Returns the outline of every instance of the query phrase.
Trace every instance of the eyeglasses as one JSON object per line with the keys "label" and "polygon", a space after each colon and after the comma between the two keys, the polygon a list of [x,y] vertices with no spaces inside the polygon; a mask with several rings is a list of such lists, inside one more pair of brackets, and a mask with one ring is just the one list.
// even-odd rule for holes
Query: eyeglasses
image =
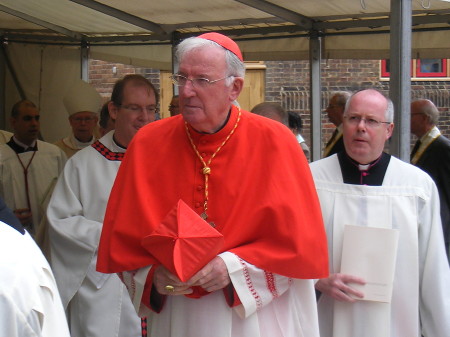
{"label": "eyeglasses", "polygon": [[159,111],[157,107],[153,106],[142,107],[137,105],[131,104],[129,105],[117,105],[117,106],[126,110],[128,110],[134,113],[143,112],[145,109],[145,112],[150,113],[156,113]]}
{"label": "eyeglasses", "polygon": [[74,117],[71,119],[75,122],[80,123],[84,122],[88,123],[94,120],[96,118],[90,117]]}
{"label": "eyeglasses", "polygon": [[181,86],[181,87],[186,85],[188,81],[191,81],[193,87],[198,88],[204,88],[217,82],[226,79],[230,77],[234,77],[231,75],[215,80],[210,80],[206,78],[196,78],[190,79],[185,76],[177,74],[175,74],[171,76],[172,83],[177,86]]}
{"label": "eyeglasses", "polygon": [[371,118],[363,118],[360,116],[344,116],[344,120],[345,118],[349,124],[354,125],[359,125],[361,121],[364,121],[367,127],[370,128],[376,128],[380,126],[382,124],[391,124],[391,122],[385,122],[379,121],[375,119]]}

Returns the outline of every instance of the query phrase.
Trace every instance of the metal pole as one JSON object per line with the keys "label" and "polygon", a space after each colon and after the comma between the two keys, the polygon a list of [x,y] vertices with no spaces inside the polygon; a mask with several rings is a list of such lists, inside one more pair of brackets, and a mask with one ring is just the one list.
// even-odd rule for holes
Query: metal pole
{"label": "metal pole", "polygon": [[[176,46],[180,43],[181,39],[180,35],[178,32],[174,32],[171,34],[172,52],[172,73],[174,74],[178,71],[177,66],[178,68],[178,64],[176,64],[175,54],[175,50]],[[174,95],[178,95],[179,93],[179,88],[176,86],[174,85],[172,86]]]}
{"label": "metal pole", "polygon": [[410,71],[411,63],[411,53],[412,9],[411,0],[391,0],[391,20],[390,25],[391,29],[390,40],[390,46],[391,50],[390,59],[390,96],[393,101],[395,110],[395,115],[394,120],[395,126],[390,147],[390,153],[404,161],[409,162],[410,154],[410,112],[411,90],[411,75]]}
{"label": "metal pole", "polygon": [[81,79],[88,83],[89,79],[89,47],[86,41],[82,41],[81,46],[80,52],[81,62]]}
{"label": "metal pole", "polygon": [[317,32],[312,32],[311,34],[309,46],[310,46],[310,85],[311,127],[311,161],[319,160],[321,156],[322,138],[321,111],[321,38]]}
{"label": "metal pole", "polygon": [[[6,117],[6,101],[5,103],[6,98],[5,94],[6,86],[6,60],[5,56],[3,52],[1,52],[0,55],[0,83],[2,83],[0,93],[0,129],[5,129],[7,124]],[[1,48],[3,49],[3,43]]]}

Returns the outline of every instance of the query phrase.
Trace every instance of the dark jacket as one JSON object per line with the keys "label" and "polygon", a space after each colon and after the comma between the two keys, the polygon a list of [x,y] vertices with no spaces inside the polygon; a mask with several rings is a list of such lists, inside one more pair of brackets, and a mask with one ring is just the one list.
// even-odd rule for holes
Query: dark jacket
{"label": "dark jacket", "polygon": [[450,227],[450,140],[447,138],[441,135],[431,143],[422,155],[416,164],[416,166],[428,173],[433,179],[437,186],[440,198],[441,214],[447,253],[449,257]]}

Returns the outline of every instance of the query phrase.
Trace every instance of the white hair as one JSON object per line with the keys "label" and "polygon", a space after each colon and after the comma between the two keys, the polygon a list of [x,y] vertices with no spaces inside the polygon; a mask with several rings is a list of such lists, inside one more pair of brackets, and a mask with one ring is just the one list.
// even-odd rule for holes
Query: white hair
{"label": "white hair", "polygon": [[189,52],[195,49],[203,48],[207,46],[212,46],[220,48],[225,51],[225,59],[227,66],[227,76],[231,76],[224,81],[228,87],[233,81],[234,77],[245,77],[245,64],[232,52],[224,48],[219,44],[213,41],[197,37],[191,37],[182,41],[176,48],[175,56],[178,64],[179,64],[185,55]]}

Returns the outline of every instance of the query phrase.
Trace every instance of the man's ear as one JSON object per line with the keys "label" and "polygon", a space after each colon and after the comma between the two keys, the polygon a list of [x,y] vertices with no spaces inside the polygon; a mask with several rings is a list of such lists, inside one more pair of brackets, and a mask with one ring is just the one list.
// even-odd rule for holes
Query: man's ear
{"label": "man's ear", "polygon": [[108,107],[109,115],[112,120],[116,120],[117,115],[118,111],[118,107],[111,101],[108,103]]}
{"label": "man's ear", "polygon": [[232,85],[232,89],[230,92],[230,101],[233,101],[237,99],[243,88],[244,80],[242,77],[235,77]]}
{"label": "man's ear", "polygon": [[387,128],[387,132],[386,139],[389,139],[392,135],[394,128],[394,123],[390,123],[392,124],[389,124]]}

